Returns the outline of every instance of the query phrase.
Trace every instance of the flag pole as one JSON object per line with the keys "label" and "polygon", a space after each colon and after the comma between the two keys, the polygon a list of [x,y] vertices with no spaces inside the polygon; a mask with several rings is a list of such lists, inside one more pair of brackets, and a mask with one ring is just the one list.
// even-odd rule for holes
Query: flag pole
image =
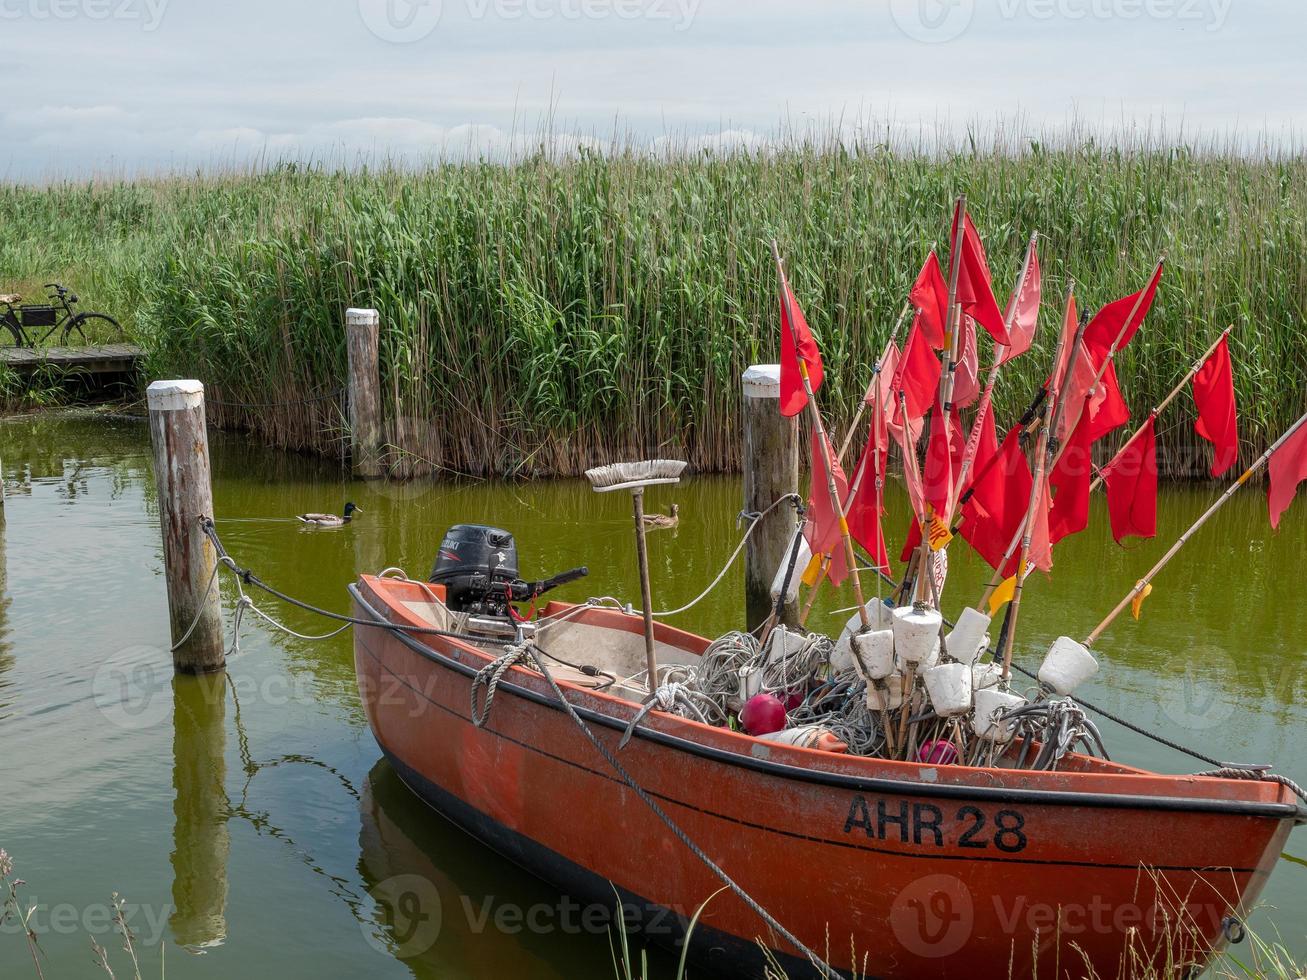
{"label": "flag pole", "polygon": [[[1005,686],[1010,682],[1012,654],[1026,570],[1032,545],[1034,521],[1044,493],[1049,441],[1051,434],[1050,418],[1060,401],[1060,387],[1062,379],[1057,376],[1056,366],[1060,360],[1066,337],[1064,330],[1059,332],[1049,393],[1041,409],[1043,423],[1037,440],[1035,476],[1022,532],[1020,555],[1016,568],[1013,598],[1003,633],[1003,666],[1002,679]],[[1074,284],[1072,280],[1068,290],[1067,306],[1072,302]],[[996,574],[1000,574],[1008,559],[1006,555]],[[1082,325],[1076,335],[1077,342],[1086,327]]]}
{"label": "flag pole", "polygon": [[[843,503],[840,499],[834,475],[834,461],[825,427],[819,411],[805,359],[800,355],[797,359],[811,417],[811,423],[817,433],[826,473],[827,489],[834,514],[838,517],[840,530],[845,549],[846,557],[863,628],[870,629],[870,623],[863,596],[855,553]],[[772,240],[772,250],[784,296],[788,300],[788,287],[777,242]]]}
{"label": "flag pole", "polygon": [[[1065,322],[1073,301],[1076,283],[1072,278],[1069,282],[1064,309],[1063,323],[1060,329],[1050,376],[1049,393],[1045,399],[1038,422],[1041,432],[1047,426],[1055,430],[1060,418],[1063,401],[1055,395],[1062,390],[1065,380],[1071,376],[1082,346],[1080,342],[1088,324],[1082,320],[1076,331],[1065,369],[1059,373],[1058,367],[1065,349]],[[976,608],[981,610],[1004,580],[1003,571],[1023,540],[1031,511],[1019,525],[986,587]],[[1060,456],[1060,447],[1053,460],[1046,467],[1046,473],[1054,469]],[[1052,401],[1057,401],[1051,422],[1047,409]],[[1019,585],[1024,577],[1018,574]],[[1024,569],[1018,565],[1018,573]]]}
{"label": "flag pole", "polygon": [[[979,432],[984,422],[986,412],[992,410],[992,395],[1002,364],[1003,357],[1007,349],[1006,345],[996,345],[994,351],[994,362],[990,370],[979,408],[967,441],[956,482],[954,496],[950,503],[948,522],[951,527],[968,476],[973,465],[978,445]],[[1005,317],[1005,326],[1010,334],[1020,297],[1026,285],[1039,232],[1034,232],[1030,237],[1023,265]]]}
{"label": "flag pole", "polygon": [[[1147,287],[1142,291],[1108,351],[1101,366],[1097,369],[1093,380],[1088,390],[1090,394],[1094,392],[1109,366],[1113,363],[1115,357],[1127,332],[1141,308],[1147,291]],[[1149,282],[1156,278],[1166,263],[1167,255],[1164,251]],[[1074,430],[1084,412],[1084,402],[1076,410],[1075,422],[1069,427],[1069,432]],[[1063,441],[1052,463],[1054,468],[1070,440]]]}
{"label": "flag pole", "polygon": [[1307,420],[1305,413],[1237,479],[1181,536],[1152,568],[1089,635],[1084,642],[1084,646],[1090,647],[1112,623],[1127,606],[1131,605],[1141,595],[1147,595],[1151,582],[1197,531],[1263,466],[1267,463],[1274,453],[1298,431]]}
{"label": "flag pole", "polygon": [[[1192,366],[1188,372],[1164,399],[1152,411],[1151,415],[1159,415],[1184,389],[1215,351],[1219,345],[1233,330],[1235,324],[1230,324],[1218,337]],[[1139,426],[1107,465],[1109,466],[1130,447],[1143,430],[1144,426]],[[1089,487],[1091,494],[1105,481],[1101,470]]]}
{"label": "flag pole", "polygon": [[905,303],[879,361],[875,366],[871,381],[842,442],[839,452],[839,459],[842,464],[846,457],[863,415],[867,404],[875,392],[883,364],[891,347],[896,341],[907,313],[911,310],[911,301]]}
{"label": "flag pole", "polygon": [[[945,343],[950,355],[941,374],[939,392],[938,409],[926,423],[930,426],[937,424],[943,425],[947,443],[950,421],[949,417],[958,353],[961,322],[961,312],[957,304],[961,259],[960,241],[965,231],[966,213],[966,194],[957,198],[950,244],[950,265],[946,309],[946,330]],[[921,526],[922,539],[918,556],[918,576],[915,591],[917,595],[923,595],[920,585],[925,577],[920,573],[931,574],[930,526],[923,522]],[[907,686],[909,692],[911,687],[912,673],[910,668]],[[908,423],[906,410],[903,416],[905,428]],[[949,515],[939,515],[947,522]],[[905,705],[909,695],[905,691]],[[932,517],[926,513],[925,521]]]}
{"label": "flag pole", "polygon": [[[898,324],[886,346],[884,354],[874,367],[872,382],[867,391],[873,392],[876,400],[873,406],[873,431],[879,431],[883,406],[880,401],[878,380],[882,374],[886,356],[897,335],[898,329]],[[805,626],[821,587],[828,575],[831,563],[831,555],[822,555],[819,574],[810,591],[799,618],[799,626]],[[865,453],[857,467],[845,503],[845,513],[850,508],[860,489],[865,475]],[[883,488],[884,476],[880,471],[880,460],[878,452],[873,461],[878,505]],[[845,449],[858,423],[856,418],[845,441]],[[840,450],[842,462],[844,450]]]}

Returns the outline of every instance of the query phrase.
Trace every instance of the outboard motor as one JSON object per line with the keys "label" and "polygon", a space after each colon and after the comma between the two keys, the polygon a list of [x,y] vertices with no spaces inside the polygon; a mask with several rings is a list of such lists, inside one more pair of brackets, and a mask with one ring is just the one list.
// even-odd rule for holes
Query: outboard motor
{"label": "outboard motor", "polygon": [[558,586],[588,575],[588,568],[577,568],[543,581],[525,582],[519,578],[518,554],[513,536],[509,531],[483,525],[455,525],[447,530],[431,573],[429,582],[445,586],[446,603],[451,611],[509,619],[511,603],[529,601]]}

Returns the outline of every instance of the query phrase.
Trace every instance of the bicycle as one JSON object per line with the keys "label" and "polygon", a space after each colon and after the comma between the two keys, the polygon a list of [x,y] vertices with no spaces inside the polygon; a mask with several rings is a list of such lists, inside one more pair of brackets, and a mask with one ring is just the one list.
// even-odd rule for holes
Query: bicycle
{"label": "bicycle", "polygon": [[113,341],[121,341],[124,335],[120,325],[111,315],[93,311],[77,311],[73,308],[79,301],[78,296],[60,283],[46,283],[50,303],[18,305],[22,298],[15,294],[0,294],[0,321],[13,338],[14,347],[35,347],[43,343],[53,334],[60,330],[59,344],[67,347],[70,340],[75,334],[84,345],[87,340],[87,327],[103,332],[107,330]]}

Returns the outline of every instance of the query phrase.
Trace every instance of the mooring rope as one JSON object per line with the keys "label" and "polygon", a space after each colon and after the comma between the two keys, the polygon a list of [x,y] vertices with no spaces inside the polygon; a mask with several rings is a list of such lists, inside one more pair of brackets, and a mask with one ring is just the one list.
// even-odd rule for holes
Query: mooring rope
{"label": "mooring rope", "polygon": [[[703,864],[774,932],[805,955],[822,976],[831,980],[844,980],[844,975],[833,968],[789,931],[725,871],[709,857],[639,784],[579,715],[541,659],[533,651],[534,644],[528,641],[507,647],[504,655],[478,672],[477,679],[487,675],[484,685],[489,687],[482,715],[482,726],[489,711],[493,689],[504,672],[515,665],[532,666],[547,682],[568,716],[626,785]],[[473,696],[473,710],[476,715],[476,693],[479,688],[474,679]]]}
{"label": "mooring rope", "polygon": [[1291,779],[1281,775],[1267,772],[1255,767],[1246,768],[1242,767],[1223,766],[1217,770],[1192,774],[1197,777],[1265,781],[1279,784],[1287,788],[1307,805],[1307,790]]}

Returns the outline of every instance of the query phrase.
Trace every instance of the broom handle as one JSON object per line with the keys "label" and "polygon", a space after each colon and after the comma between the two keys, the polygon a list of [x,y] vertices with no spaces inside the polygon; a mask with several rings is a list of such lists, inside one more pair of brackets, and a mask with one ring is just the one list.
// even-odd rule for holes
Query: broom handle
{"label": "broom handle", "polygon": [[[1177,397],[1206,362],[1221,342],[1233,329],[1234,325],[1230,324],[1218,337],[1192,366],[1189,371],[1158,406],[1153,409],[1151,414],[1158,416]],[[1112,459],[1108,466],[1124,453],[1140,434],[1143,430],[1143,426],[1139,426]],[[1104,482],[1101,470],[1092,483],[1090,489],[1091,495]]]}
{"label": "broom handle", "polygon": [[1151,582],[1188,541],[1261,467],[1267,463],[1273,454],[1307,422],[1307,414],[1301,417],[1240,476],[1194,523],[1171,547],[1153,567],[1090,634],[1084,642],[1085,647],[1091,646],[1121,613]]}
{"label": "broom handle", "polygon": [[657,685],[657,661],[655,651],[650,577],[644,521],[643,488],[637,488],[632,494],[637,543],[637,552],[642,598],[647,668],[649,676],[648,687],[651,695],[655,692]]}

